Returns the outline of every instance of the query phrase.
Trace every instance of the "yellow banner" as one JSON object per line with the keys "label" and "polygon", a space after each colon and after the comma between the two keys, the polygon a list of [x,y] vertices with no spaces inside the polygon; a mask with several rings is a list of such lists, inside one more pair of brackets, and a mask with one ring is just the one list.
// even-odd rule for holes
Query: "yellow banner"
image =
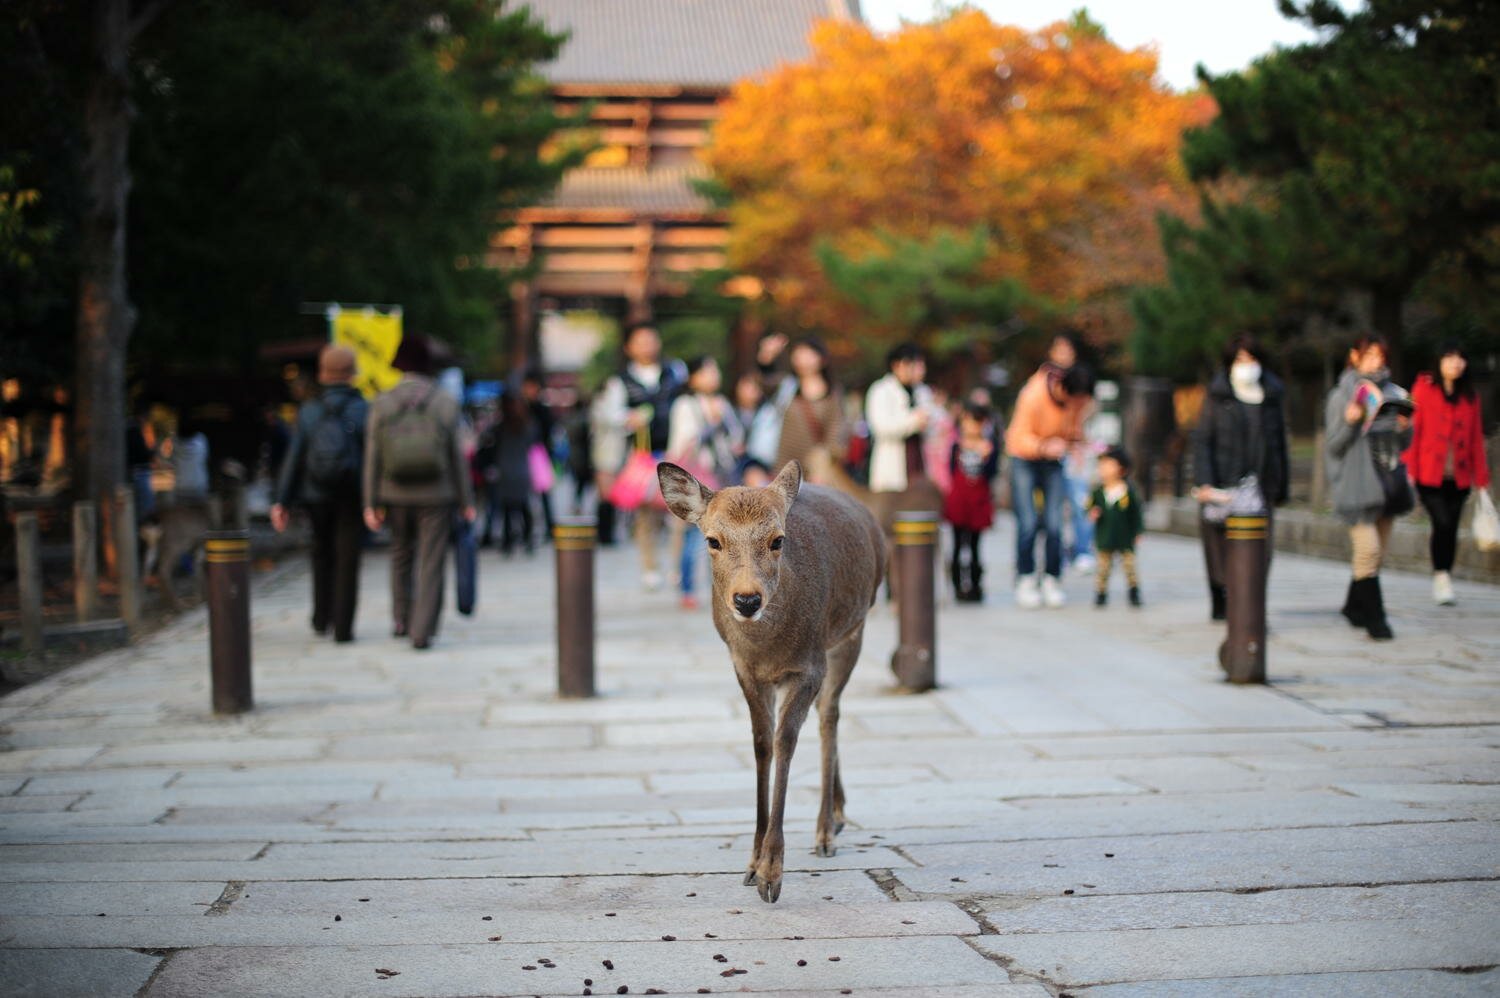
{"label": "yellow banner", "polygon": [[395,387],[402,373],[390,366],[402,338],[402,312],[398,309],[383,314],[372,309],[361,310],[329,309],[329,317],[332,342],[347,346],[356,353],[358,370],[353,383],[368,398]]}

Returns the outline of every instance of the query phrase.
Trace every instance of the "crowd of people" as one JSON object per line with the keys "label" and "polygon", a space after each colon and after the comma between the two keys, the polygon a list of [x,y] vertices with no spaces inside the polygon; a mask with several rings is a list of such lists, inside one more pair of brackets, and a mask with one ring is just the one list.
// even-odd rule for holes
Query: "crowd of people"
{"label": "crowd of people", "polygon": [[[278,476],[271,517],[284,530],[294,505],[308,509],[313,539],[313,628],[340,641],[352,640],[363,531],[390,531],[393,633],[428,648],[440,623],[445,557],[456,536],[475,536],[508,558],[550,536],[556,501],[596,512],[601,544],[612,544],[628,530],[638,550],[641,585],[652,592],[671,586],[683,609],[698,608],[705,543],[696,528],[664,514],[654,480],[656,463],[672,460],[711,487],[764,485],[786,461],[798,460],[807,480],[852,491],[890,531],[898,511],[928,510],[951,525],[949,576],[959,603],[984,601],[983,539],[1006,492],[1015,517],[1014,600],[1023,609],[1063,607],[1065,570],[1093,574],[1095,606],[1107,607],[1113,567],[1121,565],[1129,606],[1144,604],[1136,551],[1145,520],[1128,453],[1091,431],[1095,384],[1072,335],[1055,336],[1039,369],[1024,384],[1004,425],[984,387],[954,399],[926,384],[926,358],[918,345],[900,343],[887,356],[886,373],[860,394],[847,393],[833,372],[828,349],[815,337],[764,336],[755,363],[725,394],[724,375],[713,356],[667,359],[654,326],[640,322],[625,329],[619,366],[592,399],[563,415],[544,404],[542,380],[530,374],[501,394],[496,405],[468,413],[435,380],[420,340],[403,343],[394,363],[404,374],[398,386],[368,404],[352,386],[354,356],[342,347],[326,347],[318,363],[322,394],[302,406]],[[1377,639],[1391,637],[1377,578],[1391,522],[1419,497],[1431,516],[1435,600],[1453,602],[1451,575],[1459,514],[1471,489],[1488,485],[1478,400],[1468,381],[1466,356],[1454,346],[1407,393],[1390,382],[1383,342],[1365,337],[1350,350],[1348,370],[1329,396],[1325,452],[1334,510],[1349,526],[1354,558],[1344,616]],[[1288,497],[1290,472],[1284,390],[1251,337],[1229,343],[1195,431],[1193,462],[1212,619],[1224,619],[1227,603],[1225,522],[1229,513],[1253,510],[1271,518]],[[571,494],[555,488],[562,467],[572,480]]]}

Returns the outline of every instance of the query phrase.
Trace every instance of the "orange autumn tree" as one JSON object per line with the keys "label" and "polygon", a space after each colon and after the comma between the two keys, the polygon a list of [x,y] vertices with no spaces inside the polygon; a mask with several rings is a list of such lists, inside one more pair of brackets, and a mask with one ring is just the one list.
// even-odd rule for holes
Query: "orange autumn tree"
{"label": "orange autumn tree", "polygon": [[882,38],[860,24],[826,22],[814,30],[811,59],[735,87],[715,131],[707,162],[731,198],[730,263],[763,281],[778,312],[793,324],[850,335],[890,336],[834,291],[817,259],[820,245],[852,258],[879,253],[893,235],[923,239],[938,231],[985,229],[994,236],[983,276],[1017,283],[1033,296],[1050,300],[1106,341],[1119,341],[1129,328],[1128,289],[1160,279],[1164,268],[1154,220],[1160,211],[1189,214],[1195,199],[1177,156],[1183,129],[1213,116],[1210,100],[1173,93],[1158,79],[1153,51],[1121,49],[1082,14],[1034,33],[993,23],[982,11],[962,10],[932,24],[912,25]]}

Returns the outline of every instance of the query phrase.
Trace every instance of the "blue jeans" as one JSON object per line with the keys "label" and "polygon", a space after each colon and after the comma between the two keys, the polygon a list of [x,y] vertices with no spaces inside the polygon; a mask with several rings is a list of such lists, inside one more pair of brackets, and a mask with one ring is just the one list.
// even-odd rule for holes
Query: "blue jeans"
{"label": "blue jeans", "polygon": [[687,525],[684,530],[680,569],[681,592],[685,595],[692,595],[694,588],[696,567],[703,549],[703,535],[695,525]]}
{"label": "blue jeans", "polygon": [[1091,489],[1089,480],[1080,476],[1069,475],[1065,473],[1064,476],[1072,526],[1073,541],[1070,550],[1070,560],[1091,552],[1094,536],[1094,525],[1088,514],[1087,503]]}
{"label": "blue jeans", "polygon": [[[1017,518],[1017,544],[1016,571],[1018,576],[1032,575],[1036,572],[1035,541],[1039,529],[1045,529],[1045,570],[1048,575],[1060,577],[1062,568],[1062,536],[1063,518],[1062,505],[1065,488],[1062,464],[1057,460],[1032,461],[1011,459],[1012,504]],[[1042,515],[1039,521],[1034,496],[1037,489],[1043,493]]]}

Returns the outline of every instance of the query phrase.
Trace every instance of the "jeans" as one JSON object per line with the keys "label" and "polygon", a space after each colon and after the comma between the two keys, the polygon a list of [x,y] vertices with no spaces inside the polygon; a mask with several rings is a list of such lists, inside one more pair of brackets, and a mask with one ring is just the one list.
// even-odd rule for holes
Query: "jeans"
{"label": "jeans", "polygon": [[1431,520],[1430,555],[1434,572],[1450,572],[1455,561],[1457,534],[1460,518],[1470,490],[1458,488],[1453,479],[1445,479],[1441,486],[1435,487],[1418,485],[1417,489],[1419,497]]}
{"label": "jeans", "polygon": [[1088,514],[1087,503],[1091,489],[1089,480],[1081,476],[1075,476],[1064,473],[1065,489],[1070,510],[1069,515],[1071,522],[1073,539],[1069,552],[1070,561],[1090,552],[1093,545],[1094,525]]}
{"label": "jeans", "polygon": [[704,545],[703,536],[696,526],[686,524],[682,539],[682,549],[680,561],[680,588],[683,595],[691,595],[694,591],[696,568]]}
{"label": "jeans", "polygon": [[[1028,576],[1036,573],[1035,540],[1039,529],[1045,529],[1045,571],[1049,576],[1060,577],[1062,569],[1062,544],[1064,476],[1061,462],[1054,460],[1031,461],[1011,459],[1012,504],[1017,518],[1017,544],[1016,571],[1018,576]],[[1039,520],[1033,493],[1039,490],[1043,493],[1043,509]]]}

